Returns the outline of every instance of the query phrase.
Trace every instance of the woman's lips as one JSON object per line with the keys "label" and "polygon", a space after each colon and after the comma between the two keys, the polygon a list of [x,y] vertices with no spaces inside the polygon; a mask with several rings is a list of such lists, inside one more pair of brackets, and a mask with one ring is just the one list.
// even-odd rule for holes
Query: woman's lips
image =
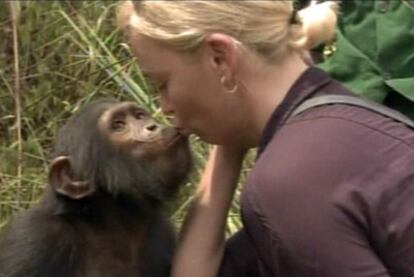
{"label": "woman's lips", "polygon": [[190,135],[191,133],[192,132],[187,129],[175,126],[177,127],[175,127],[177,130],[182,136],[186,136],[186,137]]}

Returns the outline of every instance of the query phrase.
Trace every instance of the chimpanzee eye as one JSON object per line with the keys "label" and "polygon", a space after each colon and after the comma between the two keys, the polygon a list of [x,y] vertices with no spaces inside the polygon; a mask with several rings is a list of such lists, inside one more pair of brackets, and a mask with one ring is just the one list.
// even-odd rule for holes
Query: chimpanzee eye
{"label": "chimpanzee eye", "polygon": [[114,131],[122,131],[124,129],[125,125],[126,125],[124,121],[120,120],[116,120],[114,121],[113,121],[111,125],[111,129]]}
{"label": "chimpanzee eye", "polygon": [[133,114],[136,119],[142,119],[145,115],[145,113],[141,110],[137,110],[133,111]]}

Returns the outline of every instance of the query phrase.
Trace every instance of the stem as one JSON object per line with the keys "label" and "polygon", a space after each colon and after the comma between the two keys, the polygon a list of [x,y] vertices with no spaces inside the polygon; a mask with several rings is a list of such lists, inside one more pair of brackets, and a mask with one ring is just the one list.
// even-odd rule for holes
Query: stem
{"label": "stem", "polygon": [[21,99],[20,82],[19,59],[18,29],[19,14],[18,3],[14,1],[8,1],[12,20],[13,38],[14,71],[14,98],[15,102],[16,124],[15,122],[18,146],[17,161],[17,181],[18,199],[20,199],[21,186],[22,170],[23,154],[22,147],[21,112]]}

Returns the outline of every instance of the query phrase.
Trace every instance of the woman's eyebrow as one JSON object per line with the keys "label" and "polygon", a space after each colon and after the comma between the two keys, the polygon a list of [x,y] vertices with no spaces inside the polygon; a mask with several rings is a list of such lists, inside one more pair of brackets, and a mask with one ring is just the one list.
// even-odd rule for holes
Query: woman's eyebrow
{"label": "woman's eyebrow", "polygon": [[151,79],[155,78],[158,74],[156,71],[146,70],[141,69],[142,75],[147,79]]}
{"label": "woman's eyebrow", "polygon": [[141,70],[142,74],[147,81],[154,82],[159,82],[164,79],[166,75],[162,72],[153,71],[145,70]]}
{"label": "woman's eyebrow", "polygon": [[140,71],[144,74],[149,74],[149,75],[157,73],[155,72],[157,71],[149,68],[141,67],[140,67]]}

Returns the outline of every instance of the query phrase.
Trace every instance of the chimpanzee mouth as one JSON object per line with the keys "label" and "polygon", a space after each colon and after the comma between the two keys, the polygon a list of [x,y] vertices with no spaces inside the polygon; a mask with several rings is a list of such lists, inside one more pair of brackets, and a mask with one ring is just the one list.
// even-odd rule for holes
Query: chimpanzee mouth
{"label": "chimpanzee mouth", "polygon": [[187,137],[183,135],[179,132],[176,129],[174,133],[167,138],[166,139],[165,144],[166,148],[169,148],[174,146],[181,142],[183,142],[187,141]]}

